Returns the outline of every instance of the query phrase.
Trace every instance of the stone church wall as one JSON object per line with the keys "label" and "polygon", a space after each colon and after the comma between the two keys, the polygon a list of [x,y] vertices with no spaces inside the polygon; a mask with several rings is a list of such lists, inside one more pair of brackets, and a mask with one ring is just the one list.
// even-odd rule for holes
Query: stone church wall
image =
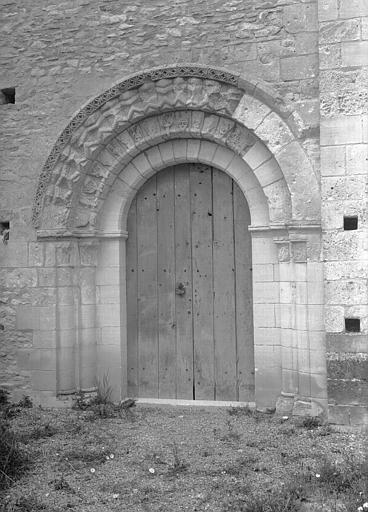
{"label": "stone church wall", "polygon": [[[0,97],[0,221],[4,230],[10,222],[9,242],[0,244],[0,371],[4,385],[15,390],[15,398],[30,390],[32,376],[44,363],[32,355],[33,330],[47,331],[47,322],[52,321],[56,302],[56,279],[61,279],[67,293],[76,293],[67,266],[54,276],[52,269],[55,256],[45,243],[38,243],[31,222],[32,205],[41,169],[59,134],[82,105],[131,73],[153,67],[180,62],[190,62],[218,66],[268,84],[276,105],[289,104],[298,117],[301,143],[319,178],[321,172],[324,242],[326,322],[328,358],[330,411],[332,420],[349,423],[366,421],[368,395],[367,374],[368,297],[367,280],[367,124],[368,6],[366,0],[233,0],[229,1],[207,0],[142,0],[129,3],[113,0],[100,1],[70,0],[53,4],[45,0],[8,0],[1,5],[0,90],[15,88],[15,104],[7,102],[6,94]],[[360,319],[360,333],[346,333],[345,318]],[[358,217],[358,230],[348,231],[343,229],[343,216]],[[44,350],[43,357],[52,359],[55,355]],[[31,304],[38,306],[39,316],[35,316]],[[274,133],[266,134],[271,142]]]}

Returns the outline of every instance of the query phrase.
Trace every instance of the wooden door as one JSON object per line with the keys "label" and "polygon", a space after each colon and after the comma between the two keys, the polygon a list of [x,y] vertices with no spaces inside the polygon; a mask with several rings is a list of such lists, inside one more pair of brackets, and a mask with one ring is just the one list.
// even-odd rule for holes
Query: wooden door
{"label": "wooden door", "polygon": [[130,208],[128,219],[127,266],[128,374],[128,394],[133,397],[252,401],[254,397],[254,372],[251,261],[251,242],[247,227],[250,223],[249,209],[243,194],[231,178],[219,170],[200,164],[184,164],[165,169],[147,181],[139,191]]}

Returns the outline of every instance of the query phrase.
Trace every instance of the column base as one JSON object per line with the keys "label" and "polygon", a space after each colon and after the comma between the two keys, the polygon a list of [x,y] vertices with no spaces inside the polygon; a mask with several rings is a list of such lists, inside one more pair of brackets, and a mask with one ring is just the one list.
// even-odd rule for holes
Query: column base
{"label": "column base", "polygon": [[302,417],[308,416],[313,417],[319,417],[323,422],[327,420],[327,403],[323,400],[319,400],[296,396],[292,394],[285,393],[281,393],[276,403],[276,414],[281,415],[297,416]]}
{"label": "column base", "polygon": [[281,394],[278,398],[276,404],[276,414],[283,416],[287,415],[291,415],[293,414],[294,402],[295,398],[294,394],[282,393]]}

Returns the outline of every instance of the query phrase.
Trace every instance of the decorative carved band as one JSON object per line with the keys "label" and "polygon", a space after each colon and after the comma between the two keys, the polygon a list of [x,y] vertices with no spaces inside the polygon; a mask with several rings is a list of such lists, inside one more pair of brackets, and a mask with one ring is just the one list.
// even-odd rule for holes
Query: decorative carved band
{"label": "decorative carved band", "polygon": [[49,179],[53,169],[61,153],[77,129],[94,113],[108,102],[118,97],[129,90],[137,88],[148,82],[154,82],[181,77],[186,78],[193,77],[204,80],[214,81],[238,88],[239,77],[225,70],[197,65],[183,65],[179,66],[170,66],[162,68],[156,68],[142,73],[136,74],[117,84],[95,98],[81,109],[75,117],[68,124],[59,137],[46,161],[41,173],[34,203],[32,219],[35,227],[39,227],[40,215],[42,208],[44,194],[48,185]]}
{"label": "decorative carved band", "polygon": [[289,262],[290,260],[290,245],[288,242],[284,243],[280,242],[277,242],[278,252],[278,261],[281,262]]}
{"label": "decorative carved band", "polygon": [[306,241],[291,241],[293,260],[297,263],[303,263],[307,262],[307,245]]}
{"label": "decorative carved band", "polygon": [[[111,136],[108,143],[101,143],[95,132],[92,140],[88,139],[85,133],[81,134],[83,144],[78,138],[73,144],[70,151],[59,159],[44,194],[44,210],[47,214],[42,227],[47,230],[57,223],[71,229],[77,225],[71,218],[72,210],[89,210],[88,215],[81,215],[89,219],[90,229],[102,203],[101,199],[107,195],[107,190],[120,172],[136,156],[147,148],[172,139],[197,139],[214,141],[241,156],[249,150],[257,140],[253,133],[235,121],[221,115],[195,110],[178,110],[148,117],[128,125],[126,129]],[[99,148],[91,154],[91,146]],[[88,157],[81,152],[79,148],[88,153]],[[86,149],[86,138],[89,143]]]}
{"label": "decorative carved band", "polygon": [[274,239],[275,244],[277,245],[278,255],[278,261],[283,263],[292,261],[296,263],[307,263],[307,240],[296,240],[278,239]]}

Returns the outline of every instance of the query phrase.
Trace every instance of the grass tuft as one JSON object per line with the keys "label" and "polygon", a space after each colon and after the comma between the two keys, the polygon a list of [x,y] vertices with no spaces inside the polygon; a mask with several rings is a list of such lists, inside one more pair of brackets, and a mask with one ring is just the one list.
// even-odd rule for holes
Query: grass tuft
{"label": "grass tuft", "polygon": [[2,418],[0,421],[0,489],[5,489],[11,486],[24,472],[28,468],[30,461],[28,455],[21,449],[14,433],[10,428],[9,424]]}
{"label": "grass tuft", "polygon": [[311,430],[316,429],[322,426],[323,424],[322,419],[316,416],[307,416],[303,418],[301,422],[301,426],[307,429]]}
{"label": "grass tuft", "polygon": [[297,512],[300,508],[301,504],[305,499],[305,492],[301,484],[297,483],[291,483],[278,490],[274,490],[270,492],[263,492],[261,495],[251,491],[244,495],[240,495],[234,492],[223,504],[222,512]]}
{"label": "grass tuft", "polygon": [[256,413],[255,409],[249,407],[249,405],[245,405],[247,406],[239,407],[230,407],[227,411],[230,416],[241,417],[254,417]]}
{"label": "grass tuft", "polygon": [[110,384],[109,374],[108,372],[103,375],[102,379],[96,378],[96,390],[94,393],[88,392],[82,392],[77,393],[72,409],[76,409],[93,412],[92,416],[86,416],[85,420],[93,421],[97,418],[111,418],[118,417],[123,418],[123,414],[126,419],[134,420],[134,417],[130,409],[135,405],[135,400],[131,399],[124,400],[118,405],[113,402],[112,398],[113,388]]}
{"label": "grass tuft", "polygon": [[48,506],[38,498],[32,495],[24,495],[26,496],[21,496],[17,498],[14,502],[10,503],[4,503],[3,508],[0,508],[0,512],[37,512],[43,510],[47,510],[47,512],[56,512],[54,507],[51,508]]}
{"label": "grass tuft", "polygon": [[187,470],[189,466],[190,465],[181,458],[178,446],[176,442],[174,442],[172,446],[173,463],[169,468],[169,473],[176,476],[180,473],[181,473]]}

